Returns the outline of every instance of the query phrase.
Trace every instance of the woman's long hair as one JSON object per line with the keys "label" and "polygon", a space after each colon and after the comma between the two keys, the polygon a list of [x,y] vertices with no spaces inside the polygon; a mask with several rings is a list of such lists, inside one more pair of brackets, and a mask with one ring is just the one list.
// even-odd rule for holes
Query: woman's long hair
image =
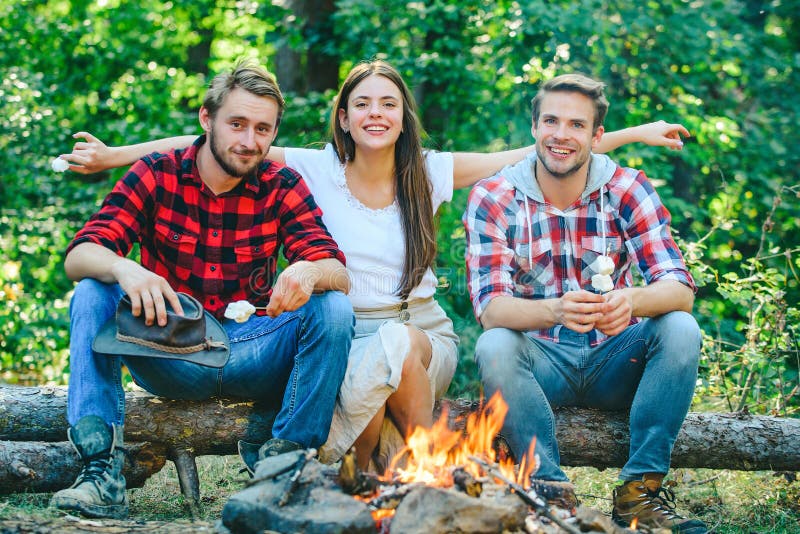
{"label": "woman's long hair", "polygon": [[381,75],[399,87],[403,100],[403,124],[402,131],[395,145],[395,165],[396,195],[400,211],[405,245],[405,254],[402,278],[396,292],[404,300],[420,282],[428,268],[433,266],[436,254],[436,231],[431,197],[432,193],[423,155],[421,140],[423,130],[417,115],[413,96],[397,70],[383,61],[361,62],[351,70],[337,95],[330,122],[333,140],[340,162],[353,161],[355,157],[355,143],[351,135],[342,129],[339,119],[339,109],[347,111],[349,95],[360,82],[372,75]]}

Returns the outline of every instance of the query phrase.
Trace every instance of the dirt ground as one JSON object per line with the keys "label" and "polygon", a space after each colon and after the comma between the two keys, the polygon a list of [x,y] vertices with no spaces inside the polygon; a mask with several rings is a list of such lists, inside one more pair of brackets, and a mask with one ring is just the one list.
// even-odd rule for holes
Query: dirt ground
{"label": "dirt ground", "polygon": [[26,518],[8,519],[0,521],[0,534],[62,534],[95,533],[109,534],[140,533],[157,534],[216,533],[227,532],[227,528],[217,529],[213,523],[205,522],[176,521],[94,520],[68,516],[54,518]]}

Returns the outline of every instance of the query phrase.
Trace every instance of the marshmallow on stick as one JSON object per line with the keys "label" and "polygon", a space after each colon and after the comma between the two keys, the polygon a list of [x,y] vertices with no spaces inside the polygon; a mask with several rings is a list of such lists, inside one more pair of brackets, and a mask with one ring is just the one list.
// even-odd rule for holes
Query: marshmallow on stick
{"label": "marshmallow on stick", "polygon": [[594,289],[602,293],[603,293],[613,290],[613,281],[610,275],[613,273],[615,267],[613,259],[608,256],[603,255],[596,258],[590,267],[594,271],[599,274],[592,275],[592,285]]}
{"label": "marshmallow on stick", "polygon": [[224,317],[234,320],[239,323],[246,322],[249,318],[255,312],[257,308],[244,299],[236,302],[229,303],[226,308],[224,313]]}

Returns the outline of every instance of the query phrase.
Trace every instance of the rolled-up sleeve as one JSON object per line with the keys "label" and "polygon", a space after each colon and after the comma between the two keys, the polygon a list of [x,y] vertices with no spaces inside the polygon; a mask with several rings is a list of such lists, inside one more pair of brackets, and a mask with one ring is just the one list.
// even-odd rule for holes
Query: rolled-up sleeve
{"label": "rolled-up sleeve", "polygon": [[622,199],[621,214],[627,221],[626,226],[627,238],[625,244],[629,253],[636,259],[637,266],[648,284],[661,280],[676,280],[697,291],[695,283],[685,264],[684,258],[671,233],[670,227],[671,217],[669,212],[663,204],[652,185],[640,171],[633,185],[628,189]]}
{"label": "rolled-up sleeve", "polygon": [[145,162],[140,160],[134,164],[122,179],[118,181],[113,189],[104,200],[100,208],[77,233],[66,249],[65,255],[80,243],[91,242],[107,248],[120,256],[126,256],[134,244],[140,241],[142,229],[145,223],[145,212],[152,209],[152,194],[155,184],[151,170]]}
{"label": "rolled-up sleeve", "polygon": [[346,259],[333,238],[328,231],[322,219],[322,212],[314,200],[307,186],[301,177],[289,168],[281,169],[283,189],[279,199],[280,207],[279,211],[281,240],[284,246],[284,255],[290,263],[303,260],[308,261],[314,261],[330,258],[338,259],[344,266]]}

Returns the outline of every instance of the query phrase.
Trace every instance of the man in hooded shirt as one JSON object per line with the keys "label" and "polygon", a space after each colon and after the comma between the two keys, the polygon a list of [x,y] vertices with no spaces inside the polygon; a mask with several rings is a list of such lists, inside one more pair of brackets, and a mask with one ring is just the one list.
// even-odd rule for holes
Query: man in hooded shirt
{"label": "man in hooded shirt", "polygon": [[[531,485],[545,499],[571,509],[577,504],[572,486],[560,466],[552,406],[583,406],[611,410],[630,409],[630,452],[613,495],[613,518],[625,527],[636,517],[638,524],[694,533],[707,531],[702,522],[676,514],[673,492],[661,483],[669,468],[671,450],[694,394],[702,335],[691,313],[696,287],[670,231],[670,216],[644,172],[619,166],[606,156],[591,153],[604,133],[603,123],[608,107],[602,83],[578,74],[567,74],[546,82],[532,101],[532,133],[536,140],[535,154],[474,186],[464,216],[468,245],[466,256],[470,291],[475,314],[485,330],[476,344],[476,358],[487,396],[499,391],[510,407],[502,430],[517,458],[541,461]],[[646,285],[634,286],[631,275],[635,265]],[[535,437],[535,450],[527,450]]]}

